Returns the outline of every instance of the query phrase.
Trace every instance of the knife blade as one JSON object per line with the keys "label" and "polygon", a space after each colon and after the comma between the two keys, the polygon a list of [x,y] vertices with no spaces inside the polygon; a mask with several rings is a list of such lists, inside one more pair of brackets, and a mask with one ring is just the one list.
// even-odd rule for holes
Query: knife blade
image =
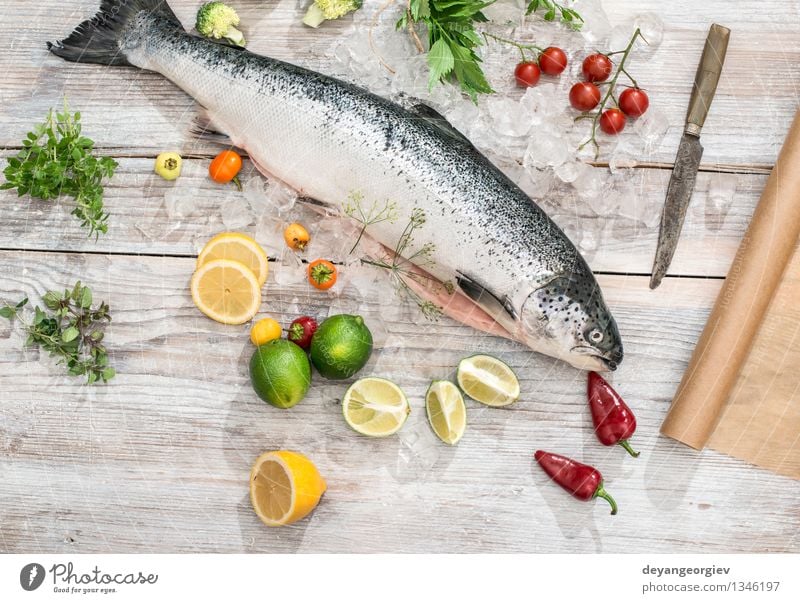
{"label": "knife blade", "polygon": [[699,137],[718,84],[727,49],[730,33],[729,29],[717,24],[712,24],[709,31],[695,77],[694,84],[689,104],[684,131],[677,153],[662,212],[658,241],[650,282],[650,288],[654,289],[659,286],[669,267],[677,246],[688,206],[691,199],[703,151]]}

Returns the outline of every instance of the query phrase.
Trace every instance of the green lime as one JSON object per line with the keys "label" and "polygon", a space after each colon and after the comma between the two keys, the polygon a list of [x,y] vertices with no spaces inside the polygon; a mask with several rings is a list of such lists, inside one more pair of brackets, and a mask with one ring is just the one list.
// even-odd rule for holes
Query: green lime
{"label": "green lime", "polygon": [[320,324],[311,341],[310,354],[312,362],[321,375],[330,379],[347,379],[363,368],[371,355],[373,344],[372,334],[360,316],[342,314],[331,316]]}
{"label": "green lime", "polygon": [[289,408],[300,402],[305,395],[310,385],[311,379],[311,370],[308,358],[301,348],[288,340],[276,339],[258,347],[251,358],[249,367],[251,380],[254,389],[260,398],[276,407],[283,408]]}

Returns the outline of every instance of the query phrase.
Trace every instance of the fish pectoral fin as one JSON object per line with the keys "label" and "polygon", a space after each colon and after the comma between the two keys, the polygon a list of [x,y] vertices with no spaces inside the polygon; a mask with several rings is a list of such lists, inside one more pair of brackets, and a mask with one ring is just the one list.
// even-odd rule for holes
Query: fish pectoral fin
{"label": "fish pectoral fin", "polygon": [[449,136],[472,147],[472,143],[440,113],[428,105],[423,103],[419,103],[412,106],[410,111],[418,115],[426,121],[440,130]]}
{"label": "fish pectoral fin", "polygon": [[456,282],[465,295],[484,308],[493,316],[497,319],[505,317],[513,321],[517,320],[518,316],[511,303],[510,299],[506,296],[500,296],[494,293],[474,279],[461,273],[456,273]]}
{"label": "fish pectoral fin", "polygon": [[193,119],[189,129],[190,134],[196,138],[205,140],[209,142],[226,146],[235,146],[232,140],[228,134],[224,132],[224,127],[218,124],[213,117],[205,107],[199,106],[197,114]]}

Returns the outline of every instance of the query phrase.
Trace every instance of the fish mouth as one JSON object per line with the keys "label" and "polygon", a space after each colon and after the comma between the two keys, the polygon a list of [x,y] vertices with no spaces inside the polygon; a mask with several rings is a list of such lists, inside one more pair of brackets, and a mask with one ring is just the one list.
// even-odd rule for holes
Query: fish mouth
{"label": "fish mouth", "polygon": [[579,364],[587,370],[591,370],[603,372],[608,371],[615,371],[622,359],[622,352],[615,350],[610,351],[604,354],[599,353],[596,349],[589,346],[576,346],[571,349],[572,353],[583,357]]}

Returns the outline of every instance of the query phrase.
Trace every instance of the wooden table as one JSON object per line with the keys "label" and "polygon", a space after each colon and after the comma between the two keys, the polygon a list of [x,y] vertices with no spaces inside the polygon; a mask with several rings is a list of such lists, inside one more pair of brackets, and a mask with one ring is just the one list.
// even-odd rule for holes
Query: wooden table
{"label": "wooden table", "polygon": [[[4,157],[14,153],[25,133],[66,95],[102,151],[119,159],[120,169],[106,189],[111,229],[97,240],[87,239],[63,202],[54,205],[4,193],[0,199],[0,299],[15,300],[83,280],[112,305],[114,321],[107,338],[119,376],[106,386],[86,387],[33,349],[22,349],[19,331],[0,320],[0,549],[6,552],[700,552],[800,551],[800,484],[711,451],[696,452],[658,435],[658,430],[797,105],[800,76],[799,2],[770,0],[757,3],[639,1],[636,10],[657,12],[665,22],[664,40],[642,77],[656,106],[668,114],[671,127],[662,143],[636,166],[639,200],[659,214],[699,54],[709,23],[719,21],[733,30],[725,71],[702,137],[706,150],[689,216],[670,274],[655,293],[647,285],[658,230],[630,220],[598,218],[579,208],[580,223],[604,219],[599,249],[587,255],[621,327],[627,358],[612,380],[637,412],[639,460],[600,445],[594,438],[584,398],[585,374],[507,341],[484,336],[448,320],[426,324],[412,305],[401,302],[381,273],[362,299],[351,282],[334,295],[314,293],[286,271],[299,270],[287,262],[273,261],[262,309],[285,324],[300,313],[360,312],[374,329],[379,348],[365,371],[394,378],[411,396],[413,415],[399,436],[377,441],[354,435],[341,419],[339,402],[347,384],[317,379],[305,401],[289,411],[265,406],[250,389],[246,365],[252,350],[245,327],[229,327],[206,320],[192,305],[187,286],[198,244],[223,228],[220,207],[238,196],[209,183],[204,171],[216,148],[187,134],[194,102],[157,74],[65,63],[45,52],[44,41],[59,39],[97,7],[93,0],[30,3],[8,0],[1,23],[0,140]],[[422,399],[430,379],[451,377],[459,358],[482,350],[506,359],[521,377],[524,399],[509,409],[490,409],[468,402],[468,431],[457,448],[436,444],[426,424]],[[310,518],[284,530],[260,525],[248,502],[247,477],[252,460],[265,449],[294,448],[312,457],[330,484],[322,503]],[[236,1],[253,51],[291,60],[332,43],[346,22],[311,31],[298,24],[304,1]],[[530,456],[535,447],[560,451],[601,467],[622,511],[610,518],[604,503],[582,505],[548,483]],[[151,174],[154,154],[174,146],[187,157],[183,177],[173,185]],[[632,17],[629,1],[603,1],[612,23]],[[190,25],[197,1],[171,0],[180,19]],[[736,190],[729,208],[714,210],[716,190]],[[187,196],[192,200],[182,219],[168,204]],[[610,177],[602,156],[594,169]],[[272,254],[281,249],[276,240],[264,242]],[[244,178],[259,178],[247,164]]]}

